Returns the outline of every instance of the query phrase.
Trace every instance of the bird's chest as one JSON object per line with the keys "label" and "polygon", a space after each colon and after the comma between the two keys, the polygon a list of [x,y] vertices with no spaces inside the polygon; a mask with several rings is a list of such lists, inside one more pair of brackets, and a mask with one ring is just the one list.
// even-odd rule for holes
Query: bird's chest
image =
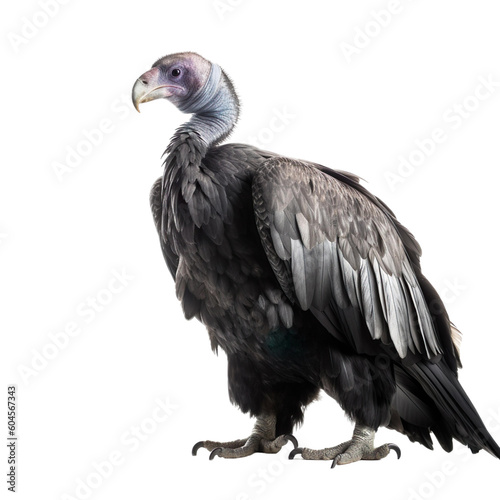
{"label": "bird's chest", "polygon": [[176,274],[176,291],[187,318],[198,317],[210,329],[227,332],[236,330],[257,332],[269,328],[266,313],[267,298],[261,298],[273,277],[271,270],[261,246],[254,219],[250,183],[243,178],[217,180],[215,176],[202,175],[201,181],[188,185],[184,182],[173,183],[167,192],[163,207],[168,240],[179,257],[179,263]]}
{"label": "bird's chest", "polygon": [[226,352],[262,349],[268,333],[292,322],[291,308],[278,285],[261,244],[255,223],[250,184],[243,179],[238,179],[220,189],[214,180],[212,187],[198,186],[192,191],[182,190],[182,183],[176,192],[172,189],[168,194],[166,220],[167,236],[180,260],[176,274],[176,291],[187,318],[196,317],[207,326],[213,345],[221,346]]}

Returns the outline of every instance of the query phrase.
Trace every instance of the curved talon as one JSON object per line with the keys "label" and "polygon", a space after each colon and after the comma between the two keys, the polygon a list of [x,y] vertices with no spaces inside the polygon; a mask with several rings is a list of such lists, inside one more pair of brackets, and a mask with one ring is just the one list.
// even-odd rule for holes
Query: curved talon
{"label": "curved talon", "polygon": [[333,459],[331,467],[333,470],[337,464],[341,457],[340,453],[339,455],[338,455]]}
{"label": "curved talon", "polygon": [[193,446],[192,451],[192,455],[195,456],[197,455],[197,451],[204,446],[204,441],[199,441]]}
{"label": "curved talon", "polygon": [[396,452],[398,460],[399,460],[401,456],[401,452],[400,448],[396,445],[392,443],[389,443],[388,446],[389,450],[393,450]]}
{"label": "curved talon", "polygon": [[297,449],[298,447],[298,440],[291,434],[287,434],[283,436],[288,440],[288,441],[293,443],[294,447],[294,449]]}
{"label": "curved talon", "polygon": [[288,457],[289,460],[293,460],[296,455],[298,454],[302,454],[303,450],[303,448],[295,447],[290,453]]}
{"label": "curved talon", "polygon": [[220,447],[213,449],[209,456],[209,460],[213,460],[215,456],[220,456],[222,452],[222,448]]}

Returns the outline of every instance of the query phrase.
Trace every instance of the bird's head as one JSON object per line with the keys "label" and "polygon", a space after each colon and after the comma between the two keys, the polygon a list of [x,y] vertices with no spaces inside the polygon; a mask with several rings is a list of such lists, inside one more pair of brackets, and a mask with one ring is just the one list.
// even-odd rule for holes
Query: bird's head
{"label": "bird's head", "polygon": [[185,124],[189,129],[194,130],[203,141],[207,144],[213,145],[225,139],[231,132],[238,119],[239,113],[239,101],[233,85],[227,76],[218,65],[207,60],[192,51],[165,56],[154,63],[152,68],[138,78],[133,87],[132,94],[133,104],[138,111],[141,103],[161,98],[165,98],[174,104],[180,111],[193,115],[191,119]]}
{"label": "bird's head", "polygon": [[161,98],[165,98],[174,104],[182,111],[188,113],[196,113],[205,110],[211,98],[213,98],[219,86],[221,78],[221,70],[219,66],[208,61],[196,53],[184,52],[165,56],[154,63],[152,68],[139,77],[133,86],[132,95],[133,104],[139,112],[139,104]]}

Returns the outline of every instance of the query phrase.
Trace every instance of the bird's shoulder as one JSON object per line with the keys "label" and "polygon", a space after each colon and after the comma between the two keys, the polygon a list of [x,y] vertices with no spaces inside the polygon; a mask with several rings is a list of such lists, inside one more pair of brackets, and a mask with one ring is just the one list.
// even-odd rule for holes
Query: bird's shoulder
{"label": "bird's shoulder", "polygon": [[[338,237],[348,237],[354,246],[359,247],[368,236],[373,236],[371,247],[390,244],[387,250],[395,257],[401,257],[405,252],[416,270],[420,268],[421,247],[411,232],[399,222],[392,210],[381,200],[362,185],[357,175],[341,170],[335,170],[319,164],[292,158],[275,156],[267,159],[258,166],[253,177],[254,202],[272,212],[276,212],[280,217],[282,213],[298,215],[297,223],[299,231],[305,227],[305,222],[313,228],[317,236],[326,237],[333,241]],[[299,236],[306,238],[305,244],[309,246],[315,243],[305,232]],[[383,254],[387,249],[381,248]]]}
{"label": "bird's shoulder", "polygon": [[272,158],[277,158],[276,154],[251,145],[239,143],[227,143],[215,147],[209,148],[203,160],[203,165],[216,173],[220,172],[232,174],[239,176],[246,175],[251,176],[263,163]]}

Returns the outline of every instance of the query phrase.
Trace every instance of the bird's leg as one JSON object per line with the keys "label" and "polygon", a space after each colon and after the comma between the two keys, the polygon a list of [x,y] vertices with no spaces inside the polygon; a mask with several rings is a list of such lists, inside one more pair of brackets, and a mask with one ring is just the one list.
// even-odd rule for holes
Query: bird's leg
{"label": "bird's leg", "polygon": [[332,464],[332,468],[337,465],[342,465],[362,460],[379,460],[387,456],[394,449],[399,459],[401,454],[400,448],[393,444],[385,444],[376,448],[374,446],[375,431],[369,427],[356,424],[352,439],[334,447],[317,450],[306,448],[296,448],[290,453],[289,458],[293,459],[295,455],[300,454],[304,460],[333,460]]}
{"label": "bird's leg", "polygon": [[219,456],[225,458],[239,458],[251,455],[256,452],[271,453],[277,453],[290,440],[296,449],[298,445],[296,438],[290,434],[284,435],[276,436],[276,416],[271,414],[258,417],[251,434],[247,439],[242,439],[229,442],[200,441],[193,446],[192,454],[195,456],[199,448],[203,447],[210,451],[210,459]]}

